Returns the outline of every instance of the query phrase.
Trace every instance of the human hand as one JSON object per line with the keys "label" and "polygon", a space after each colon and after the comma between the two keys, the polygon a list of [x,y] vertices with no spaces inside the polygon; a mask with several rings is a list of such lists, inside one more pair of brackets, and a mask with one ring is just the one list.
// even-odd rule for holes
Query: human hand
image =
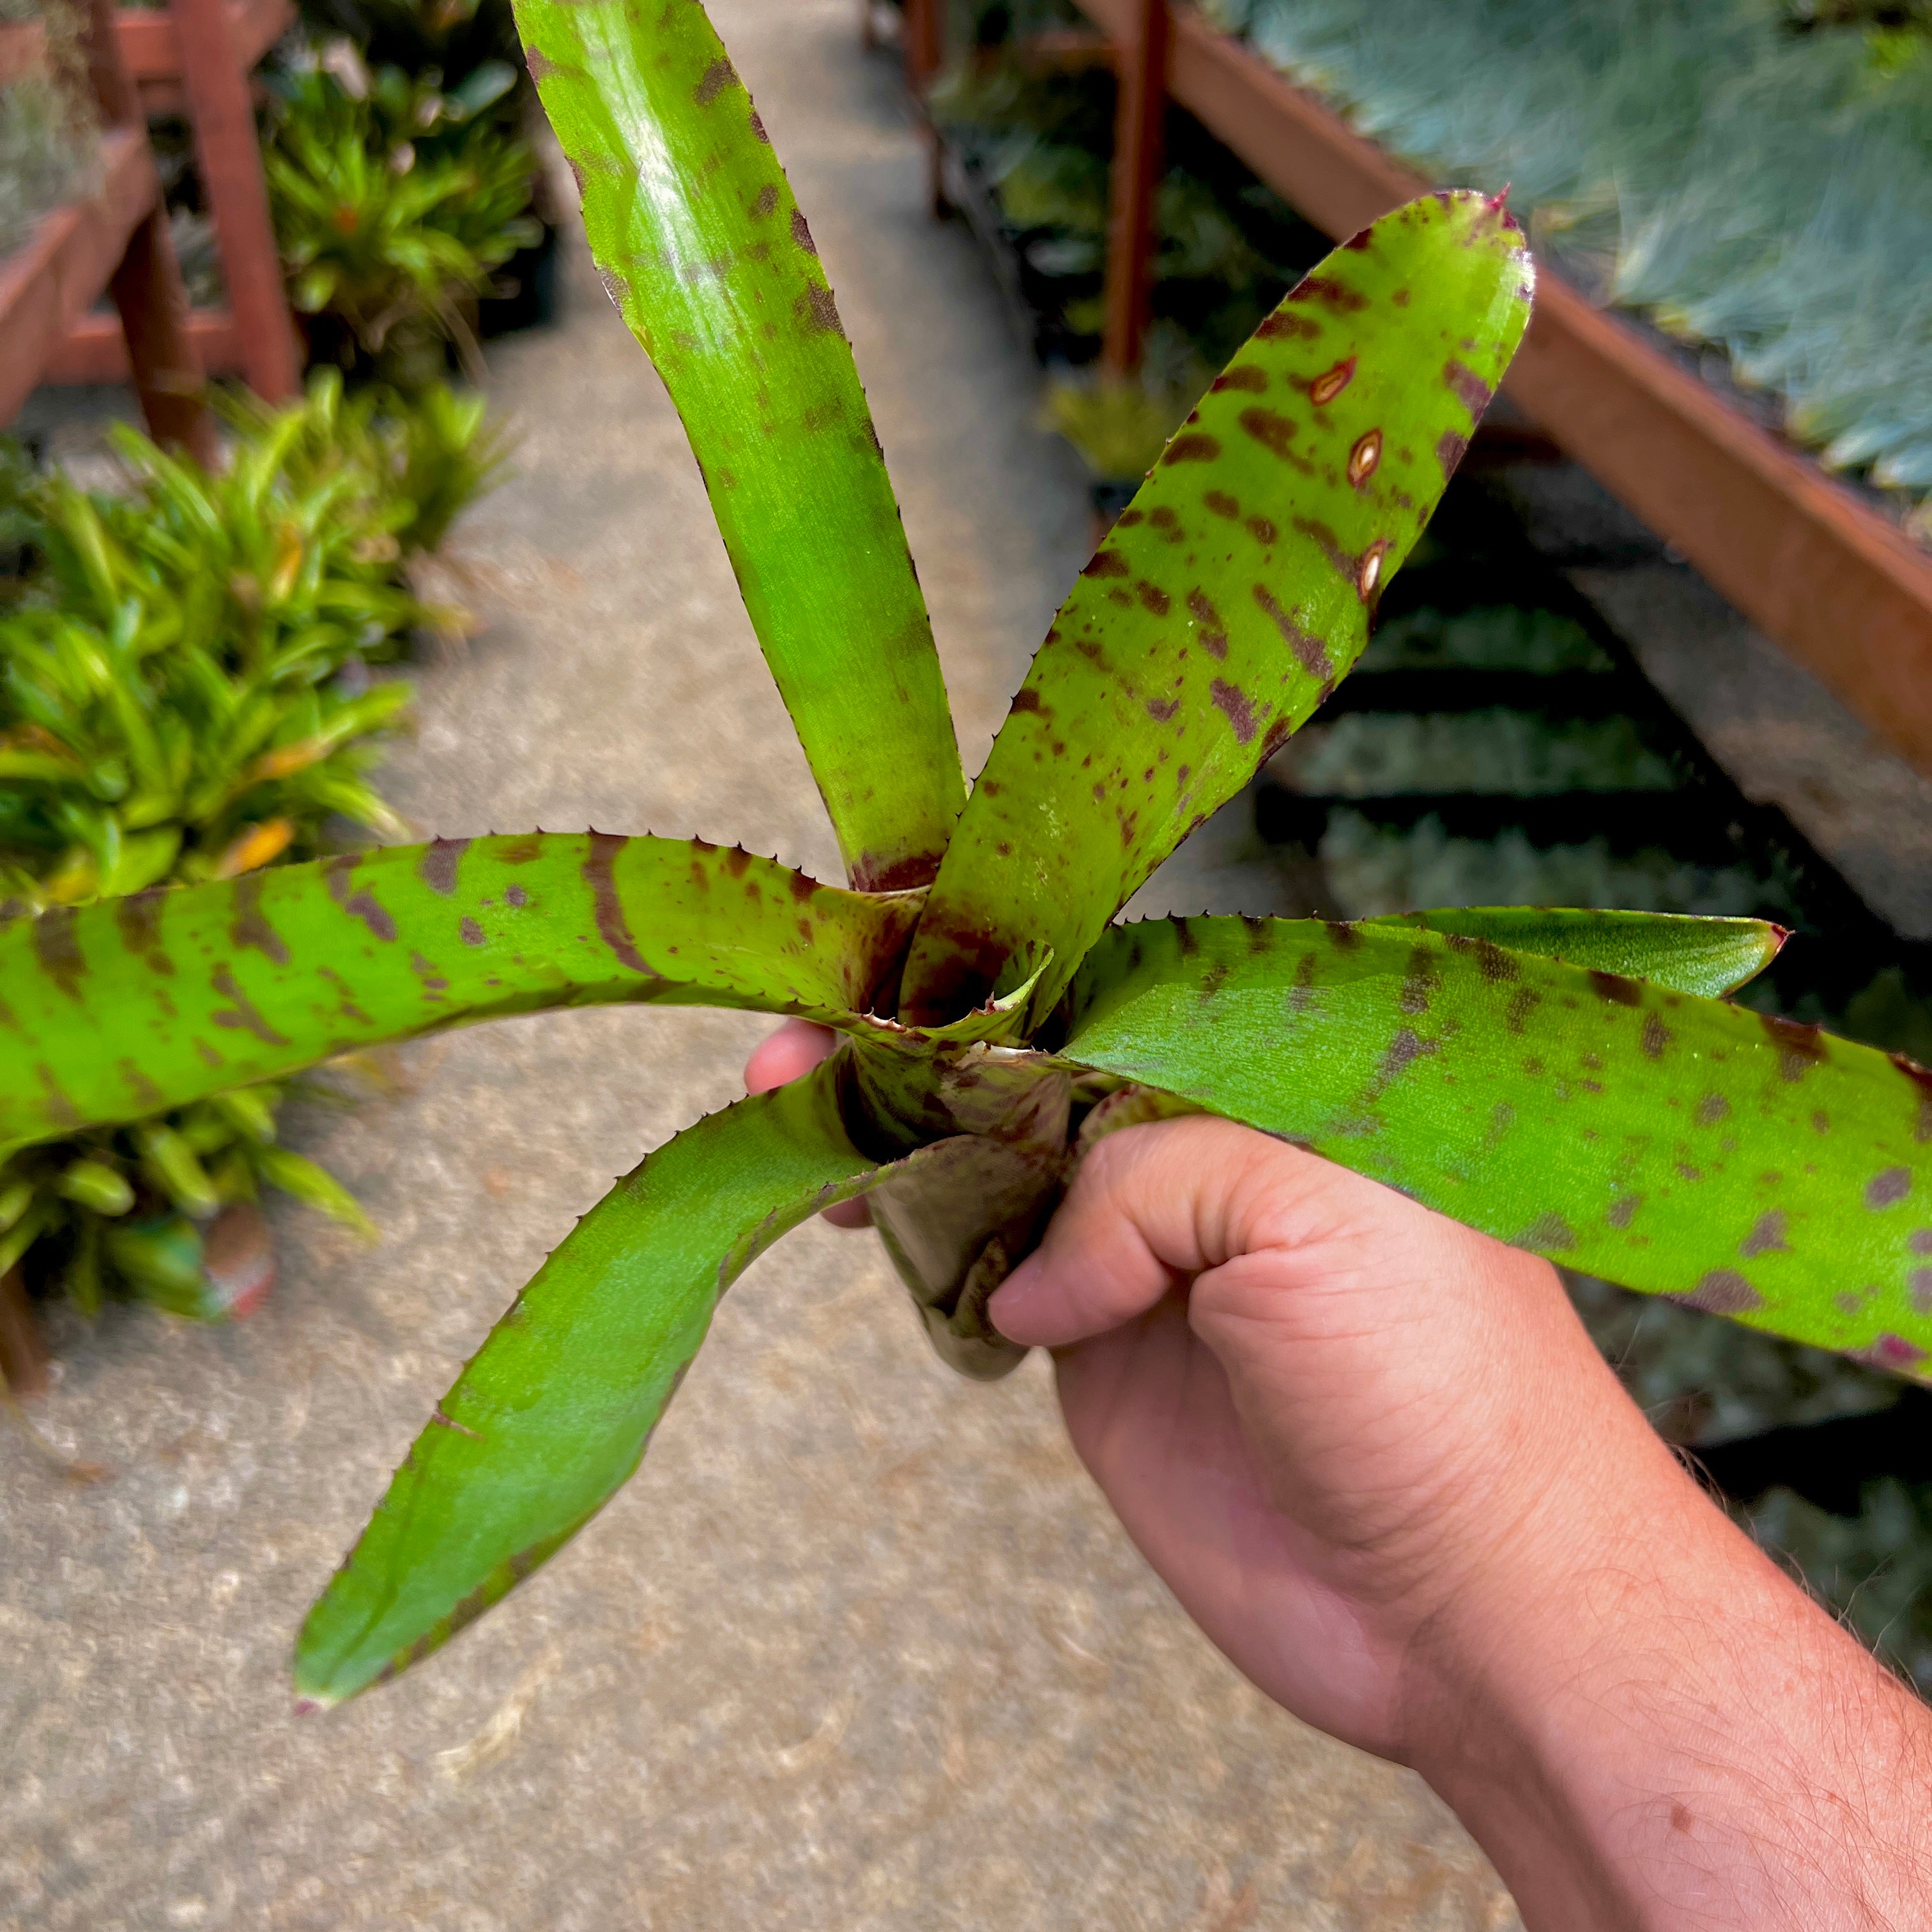
{"label": "human hand", "polygon": [[1549,1263],[1490,1240],[1320,1159],[1225,1120],[1202,1117],[1119,1131],[1094,1147],[1039,1250],[992,1298],[989,1318],[1010,1339],[1055,1348],[1060,1397],[1073,1444],[1142,1551],[1210,1638],[1264,1691],[1328,1732],[1402,1762],[1415,1752],[1406,1694],[1420,1634],[1498,1567],[1527,1568],[1531,1539],[1576,1540],[1601,1500],[1578,1460],[1618,1465],[1616,1480],[1686,1490],[1688,1480],[1634,1410],[1583,1330]]}
{"label": "human hand", "polygon": [[[1730,1525],[1650,1429],[1591,1344],[1551,1268],[1311,1155],[1223,1120],[1196,1118],[1119,1130],[1088,1153],[1042,1244],[991,1299],[989,1316],[1010,1339],[1051,1347],[1072,1443],[1139,1548],[1211,1639],[1264,1691],[1330,1733],[1418,1769],[1489,1852],[1532,1932],[1835,1931],[1922,1924],[1932,1868],[1922,1794],[1932,1782],[1932,1714]],[[753,1092],[799,1077],[834,1049],[833,1035],[794,1020],[760,1046],[746,1070]]]}
{"label": "human hand", "polygon": [[[748,1094],[756,1094],[784,1085],[811,1071],[836,1049],[838,1037],[830,1029],[795,1017],[786,1020],[755,1048],[746,1064],[742,1076]],[[821,1218],[832,1226],[850,1230],[870,1226],[870,1210],[862,1198],[838,1204],[821,1211]]]}
{"label": "human hand", "polygon": [[1490,1852],[1531,1928],[1564,1932],[1921,1925],[1931,1870],[1922,1796],[1932,1770],[1932,1717],[1724,1519],[1648,1427],[1589,1342],[1550,1268],[1316,1157],[1228,1122],[1204,1117],[1121,1130],[1089,1154],[1042,1246],[991,1299],[990,1318],[1010,1339],[1054,1348],[1060,1396],[1073,1444],[1142,1552],[1208,1635],[1262,1689],[1324,1730],[1420,1769]]}

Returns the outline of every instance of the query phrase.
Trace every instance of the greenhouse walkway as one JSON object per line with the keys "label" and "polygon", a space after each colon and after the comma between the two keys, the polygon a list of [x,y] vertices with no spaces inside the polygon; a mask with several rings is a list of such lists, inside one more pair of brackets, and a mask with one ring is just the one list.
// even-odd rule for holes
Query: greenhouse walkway
{"label": "greenhouse walkway", "polygon": [[[788,1240],[736,1287],[639,1478],[576,1544],[480,1626],[403,1682],[328,1716],[295,1719],[285,1674],[292,1634],[454,1370],[560,1234],[643,1150],[732,1096],[758,1020],[691,1010],[599,1010],[473,1030],[412,1050],[386,1097],[298,1117],[296,1138],[355,1185],[384,1230],[372,1250],[285,1208],[284,1280],[259,1317],[217,1332],[127,1311],[57,1334],[66,1372],[37,1413],[52,1442],[106,1472],[62,1472],[14,1430],[0,1436],[1,1928],[14,1932],[160,1932],[175,1928],[433,1932],[700,1932],[701,1928],[1470,1932],[1517,1923],[1486,1864],[1417,1780],[1301,1730],[1238,1679],[1144,1569],[1065,1445],[1042,1360],[992,1389],[956,1380],[934,1362],[873,1242],[812,1226]],[[702,832],[830,873],[834,847],[744,619],[678,423],[578,249],[562,326],[496,352],[492,388],[525,433],[518,473],[459,539],[488,628],[461,656],[423,676],[419,737],[394,756],[392,790],[427,832],[582,826]],[[1085,548],[1088,512],[1072,460],[1034,424],[1034,382],[968,238],[925,218],[920,162],[889,62],[860,56],[851,0],[720,0],[715,10],[811,212],[905,501],[971,770]],[[1189,910],[1256,883],[1233,838],[1170,882]]]}

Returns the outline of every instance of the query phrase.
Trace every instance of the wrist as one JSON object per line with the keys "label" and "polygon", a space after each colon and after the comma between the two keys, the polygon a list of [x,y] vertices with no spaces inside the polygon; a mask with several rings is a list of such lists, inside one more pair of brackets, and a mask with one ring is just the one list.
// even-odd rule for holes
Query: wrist
{"label": "wrist", "polygon": [[[1674,1540],[1673,1562],[1703,1541],[1708,1527],[1653,1471],[1645,1471],[1646,1511],[1577,1484],[1520,1529],[1514,1560],[1480,1573],[1416,1634],[1405,1668],[1406,1757],[1481,1843],[1515,1897],[1528,1931],[1593,1932],[1646,1922],[1628,1909],[1624,1878],[1649,1826],[1647,1814],[1683,1781],[1671,1724],[1654,1710],[1658,1696],[1682,1692],[1682,1618],[1694,1613],[1678,1603],[1660,1543]],[[1646,1701],[1656,1721],[1648,1740],[1630,1735]],[[1677,1623],[1659,1650],[1658,1618]]]}
{"label": "wrist", "polygon": [[1514,1571],[1464,1592],[1417,1636],[1408,1666],[1409,1760],[1471,1828],[1516,1895],[1528,1930],[1802,1927],[1810,1932],[1904,1923],[1924,1893],[1923,1835],[1914,1814],[1929,1765],[1928,1713],[1728,1522],[1647,1430],[1634,1466],[1580,1519],[1575,1491],[1554,1502]]}

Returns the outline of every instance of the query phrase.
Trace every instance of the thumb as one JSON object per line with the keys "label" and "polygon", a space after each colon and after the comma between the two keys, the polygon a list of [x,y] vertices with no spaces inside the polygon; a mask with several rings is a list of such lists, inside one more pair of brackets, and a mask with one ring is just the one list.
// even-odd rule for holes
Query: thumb
{"label": "thumb", "polygon": [[1102,1334],[1138,1318],[1197,1274],[1244,1250],[1242,1232],[1254,1181],[1293,1151],[1228,1120],[1193,1118],[1124,1128],[1102,1140],[1084,1160],[1041,1244],[989,1299],[987,1312],[998,1332],[1017,1343],[1060,1347]]}

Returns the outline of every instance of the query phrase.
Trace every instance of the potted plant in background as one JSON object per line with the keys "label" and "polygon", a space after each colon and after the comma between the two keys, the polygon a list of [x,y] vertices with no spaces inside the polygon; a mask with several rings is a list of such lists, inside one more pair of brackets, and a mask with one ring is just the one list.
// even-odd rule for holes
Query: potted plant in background
{"label": "potted plant in background", "polygon": [[1088,471],[1094,519],[1094,540],[1096,548],[1118,515],[1126,508],[1205,382],[1187,390],[1139,380],[1078,380],[1062,376],[1048,382],[1043,414],[1044,422],[1074,448]]}
{"label": "potted plant in background", "polygon": [[[230,470],[212,476],[124,428],[113,434],[130,488],[93,494],[14,459],[0,495],[0,539],[21,566],[0,607],[0,921],[118,898],[172,882],[237,879],[254,890],[262,868],[334,850],[344,834],[408,835],[370,781],[375,743],[402,718],[412,688],[370,670],[394,662],[416,629],[452,622],[408,589],[406,573],[442,541],[456,512],[492,482],[505,454],[480,402],[435,388],[411,405],[373,389],[345,401],[339,376],[321,372],[302,403],[278,411],[248,400],[231,405],[238,440]],[[16,1304],[0,1369],[12,1386],[33,1382],[38,1366],[23,1298],[64,1294],[86,1316],[118,1294],[204,1319],[248,1312],[270,1285],[273,1252],[255,1201],[263,1185],[278,1187],[368,1232],[367,1218],[332,1176],[277,1142],[280,1082],[249,1084],[184,1108],[156,1102],[138,1118],[60,1134],[0,1160],[0,1274]]]}
{"label": "potted plant in background", "polygon": [[502,61],[484,62],[447,89],[436,69],[412,75],[392,65],[370,70],[347,41],[334,41],[316,59],[286,68],[276,77],[278,103],[266,164],[274,222],[296,310],[311,318],[311,352],[415,390],[444,375],[448,342],[469,374],[479,374],[476,309],[506,262],[542,240],[542,226],[529,211],[537,166],[526,142],[490,110],[513,92],[518,70]]}

